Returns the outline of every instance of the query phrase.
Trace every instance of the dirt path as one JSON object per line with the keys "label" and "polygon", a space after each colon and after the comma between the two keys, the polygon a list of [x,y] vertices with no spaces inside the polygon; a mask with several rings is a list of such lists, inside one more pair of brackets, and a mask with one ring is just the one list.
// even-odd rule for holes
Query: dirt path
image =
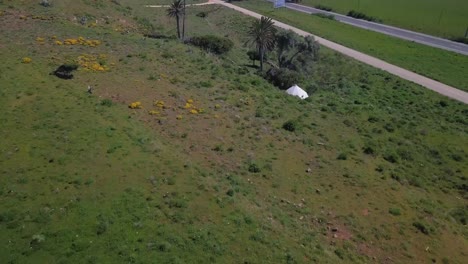
{"label": "dirt path", "polygon": [[[404,79],[412,82],[443,95],[461,102],[468,104],[468,93],[463,91],[431,79],[410,71],[365,54],[330,41],[311,34],[307,32],[281,22],[273,20],[276,26],[287,30],[291,30],[302,36],[312,36],[322,45],[366,64],[385,71]],[[262,15],[240,7],[218,0],[209,0],[208,2],[196,5],[219,4],[232,9],[233,9],[242,13],[259,19]]]}

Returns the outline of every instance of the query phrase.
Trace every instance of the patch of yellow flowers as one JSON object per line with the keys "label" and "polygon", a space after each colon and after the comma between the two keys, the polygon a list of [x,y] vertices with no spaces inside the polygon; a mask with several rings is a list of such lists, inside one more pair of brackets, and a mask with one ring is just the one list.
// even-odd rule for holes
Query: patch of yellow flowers
{"label": "patch of yellow flowers", "polygon": [[134,109],[141,109],[142,107],[142,106],[141,102],[137,101],[138,102],[134,102],[129,105],[129,108]]}
{"label": "patch of yellow flowers", "polygon": [[28,57],[24,57],[22,60],[22,63],[27,64],[31,63],[32,61],[32,59]]}
{"label": "patch of yellow flowers", "polygon": [[199,108],[197,108],[192,104],[194,103],[193,99],[188,99],[185,104],[184,108],[187,109],[189,109],[189,113],[194,114],[196,114],[203,113],[203,109]]}
{"label": "patch of yellow flowers", "polygon": [[81,45],[93,47],[99,46],[101,43],[101,41],[97,40],[88,40],[85,38],[81,36],[76,39],[74,38],[69,38],[64,40],[63,43],[65,45]]}
{"label": "patch of yellow flowers", "polygon": [[80,66],[86,70],[91,71],[100,72],[104,72],[109,70],[109,67],[105,66],[98,61],[104,61],[107,57],[106,55],[102,54],[99,55],[99,56],[87,54],[83,54],[78,57],[77,62]]}

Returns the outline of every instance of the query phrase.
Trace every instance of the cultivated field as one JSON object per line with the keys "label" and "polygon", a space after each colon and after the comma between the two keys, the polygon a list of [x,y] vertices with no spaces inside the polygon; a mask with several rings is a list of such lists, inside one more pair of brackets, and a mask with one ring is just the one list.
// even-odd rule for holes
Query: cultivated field
{"label": "cultivated field", "polygon": [[[187,35],[213,34],[234,40],[234,48],[226,55],[218,56],[174,40],[175,20],[167,17],[164,9],[142,8],[143,1],[126,0],[116,1],[54,1],[54,6],[45,8],[33,1],[26,3],[4,0],[0,4],[0,32],[2,59],[0,66],[0,238],[0,259],[5,263],[363,263],[371,262],[400,263],[463,263],[468,245],[466,232],[468,153],[468,111],[467,106],[354,61],[323,48],[310,76],[300,84],[312,97],[303,101],[287,96],[260,77],[245,53],[246,30],[253,20],[230,10],[216,6],[194,7],[189,10]],[[72,80],[63,80],[49,74],[63,63],[80,65]],[[295,132],[282,128],[287,121],[294,124]],[[142,109],[128,107],[135,102],[141,102]],[[92,94],[87,93],[88,84],[95,88]],[[150,32],[158,39],[143,37]]]}
{"label": "cultivated field", "polygon": [[312,6],[320,5],[330,7],[336,12],[346,14],[352,10],[358,11],[370,16],[381,19],[386,24],[392,25],[437,36],[448,38],[464,36],[468,26],[468,1],[458,0],[395,0],[391,1],[381,0],[303,0],[301,4]]}

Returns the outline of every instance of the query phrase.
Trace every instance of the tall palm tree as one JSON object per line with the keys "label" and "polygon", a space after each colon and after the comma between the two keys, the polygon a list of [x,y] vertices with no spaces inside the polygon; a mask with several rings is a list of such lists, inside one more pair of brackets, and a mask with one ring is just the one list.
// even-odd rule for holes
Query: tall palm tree
{"label": "tall palm tree", "polygon": [[263,17],[259,20],[254,21],[248,32],[250,36],[249,42],[255,45],[259,55],[260,55],[260,71],[263,71],[263,63],[266,51],[272,50],[275,45],[275,38],[276,28],[274,27],[274,23],[271,18]]}
{"label": "tall palm tree", "polygon": [[183,0],[183,16],[182,31],[182,40],[186,39],[185,38],[185,29],[186,13],[186,0]]}
{"label": "tall palm tree", "polygon": [[179,39],[181,38],[180,25],[180,17],[184,15],[184,8],[183,1],[181,0],[174,0],[173,2],[167,10],[167,15],[170,17],[174,17],[176,18],[177,30],[177,35]]}

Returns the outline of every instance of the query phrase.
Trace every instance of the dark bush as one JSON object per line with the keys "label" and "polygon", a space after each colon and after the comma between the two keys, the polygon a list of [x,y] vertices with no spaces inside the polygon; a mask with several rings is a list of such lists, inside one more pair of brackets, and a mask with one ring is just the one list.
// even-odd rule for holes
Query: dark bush
{"label": "dark bush", "polygon": [[109,107],[113,105],[113,101],[109,99],[103,99],[100,104],[103,106],[105,106]]}
{"label": "dark bush", "polygon": [[424,234],[429,235],[429,230],[423,223],[419,222],[415,222],[414,221],[413,226],[416,228],[421,232]]}
{"label": "dark bush", "polygon": [[250,163],[248,169],[249,172],[255,173],[259,173],[261,171],[260,167],[256,164],[254,163]]}
{"label": "dark bush", "polygon": [[330,12],[334,10],[330,7],[322,5],[318,4],[320,5],[315,5],[315,8],[326,11]]}
{"label": "dark bush", "polygon": [[347,154],[345,153],[340,153],[337,157],[338,160],[347,160]]}
{"label": "dark bush", "polygon": [[389,211],[390,214],[396,216],[397,216],[401,215],[401,212],[399,208],[390,208]]}
{"label": "dark bush", "polygon": [[303,76],[299,73],[295,71],[283,68],[277,69],[279,68],[271,68],[271,69],[267,71],[264,77],[267,80],[279,88],[284,90],[287,89],[293,85],[297,83],[300,83],[303,78]]}
{"label": "dark bush", "polygon": [[288,121],[283,124],[282,128],[288,131],[293,132],[296,130],[296,123],[292,121]]}
{"label": "dark bush", "polygon": [[347,16],[354,17],[352,18],[360,19],[368,21],[381,23],[383,21],[379,19],[374,17],[368,16],[366,14],[356,11],[352,10],[348,12]]}
{"label": "dark bush", "polygon": [[207,51],[212,52],[216,54],[222,54],[226,53],[231,50],[234,44],[231,40],[223,37],[220,37],[212,35],[207,35],[203,36],[193,37],[191,39],[187,40],[187,44],[188,43],[201,48]]}
{"label": "dark bush", "polygon": [[452,38],[451,40],[456,42],[465,43],[463,44],[468,44],[468,38],[464,37],[454,37],[456,38]]}
{"label": "dark bush", "polygon": [[198,13],[197,12],[196,16],[202,18],[203,18],[207,17],[208,13],[203,11],[202,11]]}

